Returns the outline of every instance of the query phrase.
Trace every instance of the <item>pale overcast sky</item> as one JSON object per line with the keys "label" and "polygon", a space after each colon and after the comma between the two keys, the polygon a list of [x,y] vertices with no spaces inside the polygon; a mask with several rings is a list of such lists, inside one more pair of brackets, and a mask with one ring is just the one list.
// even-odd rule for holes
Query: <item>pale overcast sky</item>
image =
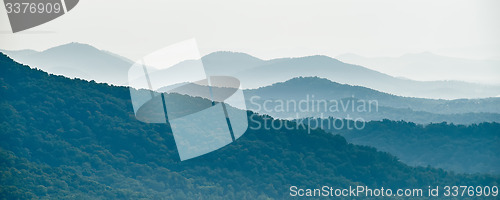
{"label": "pale overcast sky", "polygon": [[42,50],[55,46],[71,42],[77,42],[90,44],[98,48],[108,50],[134,60],[162,47],[190,38],[196,38],[202,55],[219,50],[225,50],[245,52],[264,59],[280,57],[293,57],[317,54],[322,54],[334,57],[344,53],[353,53],[368,56],[397,56],[407,53],[414,53],[426,51],[449,56],[480,59],[491,58],[500,58],[500,1],[472,0],[467,1],[451,0],[444,1],[428,0],[403,1],[399,0],[370,1],[348,0],[312,0],[302,1],[280,0],[276,1],[264,0],[250,0],[246,1],[228,0],[195,1],[181,0],[82,0],[75,8],[65,15],[55,20],[23,32],[12,34],[5,9],[0,8],[0,49],[29,49]]}

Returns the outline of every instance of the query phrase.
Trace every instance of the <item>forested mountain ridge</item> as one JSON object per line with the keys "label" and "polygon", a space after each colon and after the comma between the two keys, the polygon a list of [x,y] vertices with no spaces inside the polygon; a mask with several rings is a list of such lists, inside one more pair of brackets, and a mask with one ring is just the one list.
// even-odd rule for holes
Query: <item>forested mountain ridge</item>
{"label": "forested mountain ridge", "polygon": [[275,83],[272,85],[255,89],[246,90],[247,95],[257,95],[267,99],[305,99],[306,95],[315,96],[316,100],[324,99],[329,100],[337,100],[351,97],[366,100],[377,100],[380,106],[409,109],[416,111],[422,111],[440,114],[475,113],[487,112],[492,113],[500,113],[500,97],[495,97],[476,99],[461,99],[451,100],[404,97],[382,92],[365,87],[338,83],[324,78],[314,77],[297,77],[283,82]]}
{"label": "forested mountain ridge", "polygon": [[[297,77],[287,81],[256,89],[245,90],[248,109],[275,117],[282,118],[292,118],[319,117],[324,118],[329,117],[344,118],[348,116],[352,118],[361,118],[367,121],[388,119],[397,121],[402,120],[422,124],[448,122],[458,124],[469,124],[485,122],[500,122],[500,98],[470,99],[461,99],[453,100],[414,98],[398,96],[374,90],[365,87],[340,84],[320,77]],[[299,104],[303,101],[308,101],[309,108]],[[284,109],[280,109],[280,104],[284,104]],[[299,113],[298,107],[304,107]]]}
{"label": "forested mountain ridge", "polygon": [[[485,175],[464,175],[431,168],[415,168],[405,165],[389,154],[377,151],[373,148],[349,144],[343,137],[329,134],[319,130],[309,134],[304,130],[293,130],[279,129],[275,130],[251,129],[237,141],[219,150],[191,160],[180,162],[170,128],[163,124],[145,124],[136,120],[131,106],[128,87],[120,87],[51,75],[19,64],[2,54],[0,58],[0,168],[0,199],[174,199],[278,199],[289,198],[289,186],[316,187],[323,185],[346,187],[350,185],[367,185],[373,187],[425,187],[429,185],[498,185],[500,177]],[[261,123],[263,117],[256,117]],[[255,126],[252,121],[249,126]]]}
{"label": "forested mountain ridge", "polygon": [[398,157],[404,162],[414,166],[425,166],[429,165],[458,172],[500,174],[500,129],[500,123],[483,123],[470,125],[466,126],[443,123],[435,124],[430,124],[425,126],[419,125],[409,122],[397,122],[386,120],[379,122],[369,122],[364,130],[345,131],[342,135],[350,142],[355,144],[372,146],[382,151],[388,152]]}
{"label": "forested mountain ridge", "polygon": [[[458,125],[446,123],[434,123],[423,125],[411,122],[384,120],[367,122],[361,125],[358,121],[358,127],[362,126],[362,128],[349,128],[340,126],[340,120],[334,120],[333,118],[323,119],[304,119],[304,123],[309,124],[313,127],[319,127],[334,134],[339,134],[346,138],[349,143],[374,147],[381,151],[387,152],[398,157],[403,162],[412,166],[430,166],[444,169],[455,172],[474,173],[500,174],[500,129],[500,124],[495,122],[491,123],[483,123],[467,125]],[[352,124],[355,122],[345,120],[342,122]],[[317,123],[321,120],[324,125],[320,126]]]}

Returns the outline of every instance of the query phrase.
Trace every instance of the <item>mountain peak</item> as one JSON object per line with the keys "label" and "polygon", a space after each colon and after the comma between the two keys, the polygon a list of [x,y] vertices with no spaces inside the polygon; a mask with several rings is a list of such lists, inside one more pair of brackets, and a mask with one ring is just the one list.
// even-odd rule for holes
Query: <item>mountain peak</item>
{"label": "mountain peak", "polygon": [[358,89],[362,88],[364,90],[368,89],[363,87],[358,86],[354,86],[346,84],[342,84],[337,82],[332,81],[326,78],[322,78],[317,76],[298,76],[300,77],[295,77],[290,79],[283,82],[278,82],[271,85],[259,88],[260,89],[273,89],[285,87],[288,88],[309,88],[307,89],[313,88],[317,89],[322,88],[327,88],[334,89],[332,88],[354,89]]}
{"label": "mountain peak", "polygon": [[207,73],[212,74],[232,74],[261,65],[266,62],[258,58],[252,56],[248,54],[235,52],[225,51],[217,51],[219,52],[214,52],[204,56],[202,59],[204,65],[207,70]]}
{"label": "mountain peak", "polygon": [[72,43],[69,43],[58,46],[46,50],[43,52],[57,52],[61,51],[65,52],[66,51],[77,52],[86,53],[84,52],[100,51],[100,50],[88,44],[79,43],[75,42],[70,42]]}
{"label": "mountain peak", "polygon": [[310,56],[301,57],[298,59],[311,60],[320,61],[337,62],[341,62],[341,61],[335,58],[330,57],[325,55],[312,55]]}
{"label": "mountain peak", "polygon": [[218,60],[235,61],[263,61],[263,60],[250,55],[245,53],[228,51],[215,51],[217,52],[213,52],[204,56],[203,55],[203,60],[206,61]]}
{"label": "mountain peak", "polygon": [[299,76],[301,77],[296,77],[288,80],[282,83],[304,83],[306,82],[310,84],[310,83],[327,84],[336,84],[341,85],[340,83],[334,82],[328,79],[319,77],[317,76],[309,76],[305,77]]}

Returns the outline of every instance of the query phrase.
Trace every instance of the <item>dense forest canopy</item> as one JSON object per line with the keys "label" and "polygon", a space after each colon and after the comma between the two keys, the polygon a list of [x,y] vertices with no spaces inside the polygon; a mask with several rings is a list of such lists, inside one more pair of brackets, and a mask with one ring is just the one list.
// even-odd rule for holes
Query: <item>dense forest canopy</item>
{"label": "dense forest canopy", "polygon": [[[450,124],[445,122],[422,125],[411,122],[386,120],[365,122],[341,120],[335,118],[319,119],[314,119],[310,118],[305,120],[304,124],[310,124],[311,128],[319,127],[334,134],[339,134],[346,138],[348,142],[355,144],[370,146],[382,151],[391,153],[399,158],[405,163],[414,166],[431,166],[457,172],[500,174],[500,124],[495,122],[491,123],[484,123],[468,125],[460,125]],[[322,126],[316,123],[322,121]]]}

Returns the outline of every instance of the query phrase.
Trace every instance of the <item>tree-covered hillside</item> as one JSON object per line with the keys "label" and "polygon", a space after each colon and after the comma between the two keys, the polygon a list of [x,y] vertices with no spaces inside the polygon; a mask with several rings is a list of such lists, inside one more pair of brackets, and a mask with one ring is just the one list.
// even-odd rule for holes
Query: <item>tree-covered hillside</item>
{"label": "tree-covered hillside", "polygon": [[[487,175],[463,175],[430,168],[413,168],[402,163],[388,153],[378,152],[373,148],[348,144],[344,138],[317,130],[308,135],[306,130],[287,130],[283,128],[274,130],[249,130],[237,141],[217,151],[186,161],[180,162],[170,128],[163,124],[145,124],[136,120],[130,103],[129,89],[51,75],[16,63],[4,55],[0,55],[0,199],[270,199],[289,198],[289,187],[293,185],[304,187],[366,185],[371,187],[412,188],[424,188],[428,186],[461,185],[499,185],[500,178]],[[255,117],[257,121],[262,122],[262,117]]]}
{"label": "tree-covered hillside", "polygon": [[443,123],[431,124],[425,126],[416,124],[409,122],[399,122],[384,120],[385,121],[368,122],[365,128],[361,130],[343,131],[343,135],[350,142],[355,144],[372,146],[382,151],[388,152],[398,157],[405,163],[416,166],[425,166],[429,165],[436,167],[458,172],[500,174],[500,124],[496,123],[485,123],[469,125],[468,126]]}
{"label": "tree-covered hillside", "polygon": [[[468,125],[459,125],[444,123],[439,123],[422,125],[411,122],[386,120],[366,122],[365,124],[356,121],[358,127],[364,126],[361,128],[357,128],[352,125],[356,122],[330,118],[322,120],[323,126],[315,125],[321,120],[313,119],[305,119],[305,124],[309,124],[313,127],[321,127],[326,131],[341,135],[346,138],[349,143],[374,147],[381,151],[387,152],[398,157],[401,161],[412,166],[429,166],[457,172],[472,173],[477,173],[500,174],[500,124],[495,122],[491,123],[483,123]],[[341,120],[344,124],[351,124],[350,130],[346,125],[341,128]]]}

